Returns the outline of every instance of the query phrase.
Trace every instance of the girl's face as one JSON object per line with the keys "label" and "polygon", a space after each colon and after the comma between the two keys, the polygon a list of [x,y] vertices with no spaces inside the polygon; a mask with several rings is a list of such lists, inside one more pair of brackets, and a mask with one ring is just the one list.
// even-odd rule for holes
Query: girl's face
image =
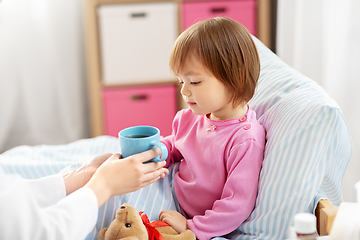
{"label": "girl's face", "polygon": [[192,56],[187,59],[183,68],[177,76],[181,85],[181,93],[185,102],[189,105],[194,114],[201,115],[211,114],[208,117],[213,120],[222,120],[233,119],[234,111],[231,100],[231,93],[222,82],[221,82],[209,71],[205,69],[203,65],[196,57]]}

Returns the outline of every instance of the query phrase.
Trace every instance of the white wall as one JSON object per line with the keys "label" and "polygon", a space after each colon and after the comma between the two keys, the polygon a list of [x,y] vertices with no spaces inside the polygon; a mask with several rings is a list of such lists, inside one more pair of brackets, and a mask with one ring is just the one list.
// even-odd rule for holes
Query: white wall
{"label": "white wall", "polygon": [[15,146],[23,144],[33,145],[40,144],[64,144],[82,138],[88,137],[87,89],[85,74],[85,63],[83,37],[82,0],[63,0],[59,1],[37,0],[1,0],[0,47],[0,152]]}

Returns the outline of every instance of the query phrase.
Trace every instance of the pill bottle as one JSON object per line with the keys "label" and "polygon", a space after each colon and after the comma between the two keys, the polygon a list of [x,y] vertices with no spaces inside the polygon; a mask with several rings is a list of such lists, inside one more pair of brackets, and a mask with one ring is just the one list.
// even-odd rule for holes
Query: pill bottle
{"label": "pill bottle", "polygon": [[291,231],[289,231],[289,235],[288,239],[291,240],[297,240],[297,238],[296,231],[294,226],[291,226],[289,230]]}
{"label": "pill bottle", "polygon": [[318,235],[317,236],[316,229],[316,216],[310,213],[299,213],[295,215],[294,219],[294,223],[297,239],[306,240],[316,240]]}

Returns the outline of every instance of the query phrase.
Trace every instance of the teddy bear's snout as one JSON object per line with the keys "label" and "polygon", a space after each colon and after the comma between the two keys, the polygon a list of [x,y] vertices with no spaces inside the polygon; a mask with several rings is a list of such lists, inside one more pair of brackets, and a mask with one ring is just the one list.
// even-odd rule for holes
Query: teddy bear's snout
{"label": "teddy bear's snout", "polygon": [[120,209],[126,209],[129,205],[125,203],[121,205]]}

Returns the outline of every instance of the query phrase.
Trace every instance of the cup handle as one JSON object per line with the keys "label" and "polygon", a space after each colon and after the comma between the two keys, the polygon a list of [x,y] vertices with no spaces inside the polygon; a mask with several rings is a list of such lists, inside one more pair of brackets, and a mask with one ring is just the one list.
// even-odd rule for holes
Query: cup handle
{"label": "cup handle", "polygon": [[166,145],[161,142],[155,142],[151,144],[155,146],[153,148],[159,147],[161,151],[161,158],[158,157],[160,156],[156,156],[154,159],[150,160],[156,162],[164,161],[168,156],[168,151]]}

